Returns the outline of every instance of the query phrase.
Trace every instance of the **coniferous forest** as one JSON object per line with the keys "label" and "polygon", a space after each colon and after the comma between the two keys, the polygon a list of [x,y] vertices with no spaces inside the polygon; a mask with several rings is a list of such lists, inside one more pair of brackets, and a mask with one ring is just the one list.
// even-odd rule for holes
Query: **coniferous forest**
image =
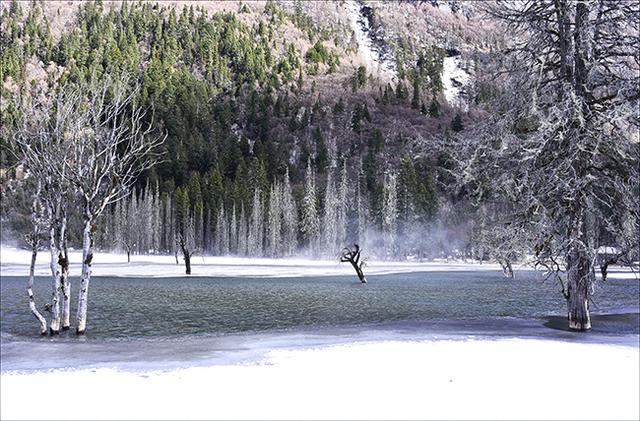
{"label": "coniferous forest", "polygon": [[[345,63],[357,47],[343,29],[320,25],[305,14],[300,1],[283,8],[275,2],[240,4],[235,11],[211,12],[196,4],[180,9],[159,3],[125,2],[118,4],[97,1],[79,4],[63,30],[52,29],[52,18],[45,13],[48,4],[13,2],[2,8],[2,168],[10,168],[20,162],[12,150],[11,129],[21,112],[21,103],[39,95],[51,95],[63,86],[85,83],[112,74],[133,74],[140,88],[136,102],[149,111],[146,116],[157,130],[167,134],[161,148],[163,162],[140,176],[127,199],[109,207],[98,225],[96,248],[131,253],[175,253],[177,236],[181,233],[197,253],[279,257],[301,253],[334,258],[344,245],[357,241],[381,258],[471,256],[470,225],[452,208],[453,202],[438,174],[447,165],[436,151],[416,154],[414,144],[419,127],[425,126],[442,135],[463,130],[462,118],[444,105],[442,79],[444,49],[432,44],[416,51],[406,50],[396,63],[402,70],[399,81],[384,83],[370,74],[365,66]],[[3,182],[3,239],[19,239],[29,226],[30,192],[36,187],[4,177]],[[69,223],[70,245],[78,244],[81,234]],[[407,127],[399,119],[406,112],[417,125]],[[427,246],[420,240],[424,232],[434,238]],[[293,31],[296,39],[280,36],[284,31]],[[71,207],[68,217],[78,219]]]}

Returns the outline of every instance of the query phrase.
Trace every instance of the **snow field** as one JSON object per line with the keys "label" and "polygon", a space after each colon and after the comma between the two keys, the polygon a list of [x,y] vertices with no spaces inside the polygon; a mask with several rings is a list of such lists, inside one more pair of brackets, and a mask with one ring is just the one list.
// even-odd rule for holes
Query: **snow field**
{"label": "snow field", "polygon": [[[390,341],[339,345],[312,349],[271,351],[263,360],[249,364],[186,368],[168,371],[126,372],[108,369],[22,373],[1,373],[1,419],[85,419],[96,417],[103,419],[551,419],[639,419],[639,348],[539,340],[505,339],[500,340],[434,341]],[[69,405],[50,405],[32,400],[38,390],[72,390]],[[587,399],[576,405],[572,384],[587,393]]]}

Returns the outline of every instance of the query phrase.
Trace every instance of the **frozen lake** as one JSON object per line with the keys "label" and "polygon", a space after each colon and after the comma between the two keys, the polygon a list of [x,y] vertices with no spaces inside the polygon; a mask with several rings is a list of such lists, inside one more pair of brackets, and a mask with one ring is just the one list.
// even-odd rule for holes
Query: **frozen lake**
{"label": "frozen lake", "polygon": [[[565,304],[556,284],[542,282],[542,278],[533,271],[522,271],[515,280],[507,280],[497,271],[462,271],[458,272],[431,272],[369,276],[369,284],[360,284],[354,276],[287,278],[148,278],[94,277],[90,286],[88,331],[86,337],[78,338],[71,331],[54,338],[38,336],[36,324],[28,309],[25,290],[25,277],[2,276],[1,288],[2,370],[27,370],[102,364],[124,368],[152,364],[180,366],[185,361],[207,364],[251,359],[264,350],[280,347],[313,346],[333,343],[403,338],[416,339],[487,337],[525,337],[600,342],[627,345],[638,344],[639,282],[635,279],[611,279],[606,284],[600,283],[593,298],[594,330],[582,335],[566,331],[564,317]],[[49,297],[49,278],[37,278],[36,295],[40,308]],[[67,357],[59,360],[50,352],[53,345]],[[77,285],[77,279],[72,279],[72,288]]]}

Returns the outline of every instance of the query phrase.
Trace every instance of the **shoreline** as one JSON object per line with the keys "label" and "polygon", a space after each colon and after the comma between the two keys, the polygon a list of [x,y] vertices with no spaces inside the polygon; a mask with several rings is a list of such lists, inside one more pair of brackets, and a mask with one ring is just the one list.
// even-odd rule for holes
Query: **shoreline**
{"label": "shoreline", "polygon": [[[104,367],[0,374],[1,419],[85,419],[98,416],[103,419],[449,419],[507,418],[512,419],[638,419],[640,406],[639,349],[607,344],[575,343],[555,340],[510,338],[494,339],[469,338],[465,340],[384,340],[268,350],[254,361],[217,365],[128,371]],[[573,405],[563,396],[567,379],[583,385],[598,386],[597,398],[584,405]],[[68,405],[35,404],[31,397],[38,390],[73,390]]]}
{"label": "shoreline", "polygon": [[[196,256],[191,259],[192,275],[185,275],[182,257],[177,265],[173,255],[132,255],[130,264],[125,254],[95,252],[92,268],[92,276],[99,277],[157,278],[184,277],[222,277],[273,278],[342,276],[356,276],[350,265],[334,260],[314,260],[303,257],[277,258],[255,258],[231,256]],[[365,267],[365,275],[369,276],[411,273],[469,271],[503,273],[500,264],[484,262],[437,259],[432,261],[369,261]],[[2,245],[0,249],[0,276],[28,276],[31,255],[29,251]],[[35,277],[51,276],[48,251],[44,250],[38,253],[35,270]],[[609,270],[609,279],[640,279],[640,272],[624,267],[611,266]],[[79,276],[81,269],[81,251],[71,250],[69,256],[71,277]],[[536,270],[526,265],[513,265],[516,276],[521,272],[529,273]]]}

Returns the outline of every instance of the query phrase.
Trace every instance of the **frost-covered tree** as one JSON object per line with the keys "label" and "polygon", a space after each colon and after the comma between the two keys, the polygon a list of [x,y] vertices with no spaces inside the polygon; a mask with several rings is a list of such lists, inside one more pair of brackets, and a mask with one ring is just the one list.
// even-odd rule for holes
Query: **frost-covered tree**
{"label": "frost-covered tree", "polygon": [[229,234],[228,223],[227,219],[225,215],[225,211],[223,202],[221,200],[220,205],[217,217],[215,239],[216,237],[216,249],[217,253],[221,255],[225,255],[229,253]]}
{"label": "frost-covered tree", "polygon": [[385,254],[390,257],[394,257],[396,250],[398,206],[397,193],[397,178],[395,174],[389,173],[385,175],[384,184],[384,194],[382,210],[382,224],[384,243]]}
{"label": "frost-covered tree", "polygon": [[34,87],[33,91],[21,98],[21,117],[17,122],[14,135],[14,139],[18,152],[30,173],[41,187],[39,195],[43,208],[49,236],[50,264],[52,276],[52,294],[50,306],[51,318],[49,328],[52,335],[59,333],[59,329],[68,329],[70,316],[70,283],[68,278],[69,266],[67,250],[67,207],[72,187],[69,183],[72,163],[65,159],[67,154],[67,145],[80,141],[84,127],[78,116],[81,96],[79,92],[66,88],[61,88],[58,93],[37,91]]}
{"label": "frost-covered tree", "polygon": [[349,190],[346,160],[343,160],[343,162],[337,195],[336,218],[336,240],[338,247],[339,247],[346,243],[348,219],[347,218],[349,206],[348,200],[349,196]]}
{"label": "frost-covered tree", "polygon": [[239,217],[238,228],[238,245],[237,254],[244,256],[248,255],[247,238],[247,220],[245,214],[244,203],[241,203],[241,208]]}
{"label": "frost-covered tree", "polygon": [[247,239],[247,253],[251,256],[263,256],[264,217],[263,216],[263,208],[260,189],[256,187],[254,191],[250,225],[249,224]]}
{"label": "frost-covered tree", "polygon": [[500,1],[486,7],[491,15],[505,24],[511,41],[504,59],[505,70],[504,91],[486,124],[467,130],[447,147],[448,152],[458,163],[458,174],[466,190],[481,203],[505,204],[509,212],[503,215],[502,225],[527,246],[535,264],[559,282],[566,301],[569,327],[575,330],[591,329],[589,302],[595,279],[596,250],[600,244],[615,247],[618,257],[638,256],[639,191],[638,160],[639,152],[637,115],[640,80],[638,25],[640,21],[640,6],[637,2],[615,1],[578,2],[558,0],[554,1]]}
{"label": "frost-covered tree", "polygon": [[229,252],[232,254],[238,254],[238,231],[236,211],[236,206],[235,201],[232,206],[232,210],[231,219],[229,225]]}
{"label": "frost-covered tree", "polygon": [[312,255],[317,255],[318,251],[320,231],[320,224],[317,207],[317,203],[315,183],[315,175],[311,163],[310,156],[307,163],[307,169],[305,177],[305,186],[304,195],[302,203],[302,216],[300,229]]}
{"label": "frost-covered tree", "polygon": [[330,167],[327,171],[327,178],[324,199],[324,209],[322,229],[323,237],[322,248],[323,246],[323,254],[327,257],[333,256],[337,254],[335,249],[337,240],[337,212],[338,202],[333,181],[332,169]]}
{"label": "frost-covered tree", "polygon": [[35,301],[35,297],[33,291],[33,287],[35,275],[35,266],[38,250],[41,244],[41,239],[46,229],[45,211],[40,200],[41,186],[38,182],[38,186],[33,198],[31,213],[31,231],[25,236],[25,240],[31,249],[31,257],[29,275],[27,286],[27,292],[29,300],[29,307],[31,312],[38,321],[40,326],[40,334],[44,336],[47,332],[47,324],[46,320],[38,310]]}
{"label": "frost-covered tree", "polygon": [[282,190],[281,209],[282,207],[282,252],[286,257],[294,254],[297,248],[298,243],[297,239],[298,225],[298,216],[296,204],[292,192],[289,176],[289,172],[287,167],[284,179]]}
{"label": "frost-covered tree", "polygon": [[267,256],[272,257],[277,257],[281,254],[282,246],[281,242],[282,226],[281,192],[280,183],[274,182],[270,188],[269,201],[267,212],[266,235],[266,241],[265,251]]}
{"label": "frost-covered tree", "polygon": [[151,137],[152,125],[145,117],[145,112],[135,101],[139,91],[137,87],[130,87],[126,78],[103,77],[99,82],[94,77],[77,87],[62,87],[56,95],[66,100],[70,123],[61,134],[65,140],[54,143],[62,148],[57,158],[65,165],[50,167],[48,177],[67,181],[79,199],[83,223],[83,245],[82,268],[77,309],[76,332],[82,335],[86,329],[88,294],[95,237],[100,217],[108,206],[127,196],[138,175],[155,164],[156,158],[152,152],[156,146],[164,141],[164,137]]}
{"label": "frost-covered tree", "polygon": [[358,170],[358,177],[356,183],[356,202],[355,206],[357,222],[357,238],[359,244],[366,244],[367,236],[368,223],[370,215],[368,199],[366,195],[366,189],[362,189],[362,185],[365,177],[362,162],[360,160]]}

